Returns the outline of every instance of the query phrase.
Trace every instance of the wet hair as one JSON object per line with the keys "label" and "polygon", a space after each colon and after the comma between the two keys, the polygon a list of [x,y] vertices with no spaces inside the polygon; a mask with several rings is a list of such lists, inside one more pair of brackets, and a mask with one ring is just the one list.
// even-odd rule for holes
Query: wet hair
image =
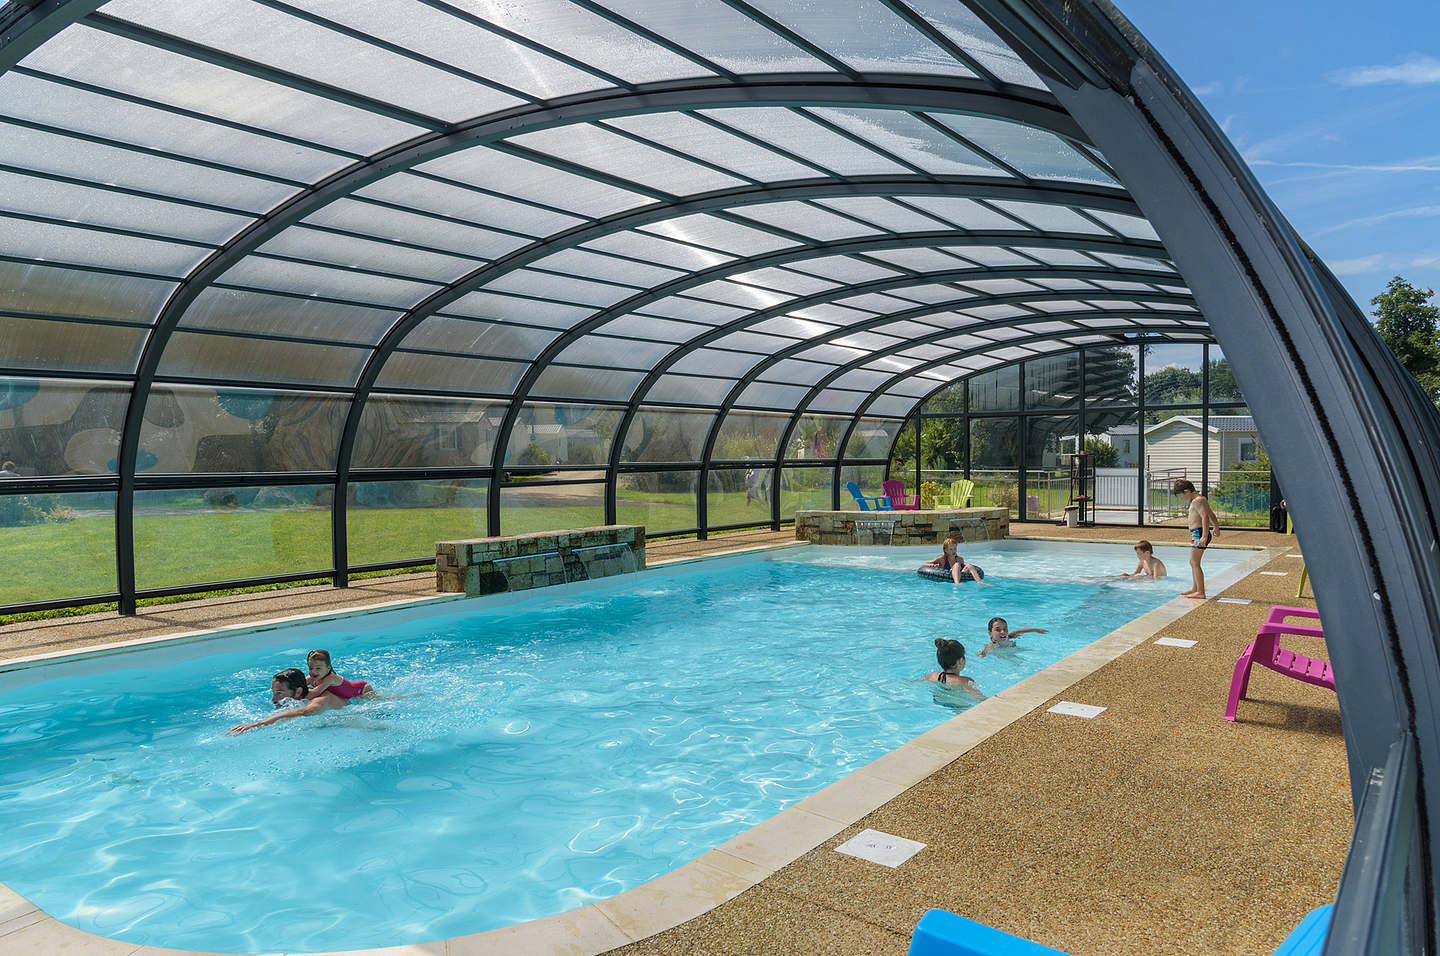
{"label": "wet hair", "polygon": [[947,670],[965,659],[965,649],[963,644],[954,640],[940,638],[935,640],[937,662],[942,671]]}
{"label": "wet hair", "polygon": [[990,619],[987,625],[987,632],[992,629],[995,623],[999,622],[1006,625],[1008,631],[1008,623],[1004,618],[996,616]]}
{"label": "wet hair", "polygon": [[297,699],[304,699],[308,693],[308,685],[306,675],[296,668],[289,668],[274,675],[272,680],[281,682],[293,692]]}
{"label": "wet hair", "polygon": [[1172,493],[1178,495],[1183,492],[1188,491],[1194,492],[1196,489],[1191,481],[1184,479],[1177,479],[1172,486]]}
{"label": "wet hair", "polygon": [[322,649],[317,649],[308,653],[307,658],[307,663],[319,660],[323,661],[327,669],[333,669],[329,652]]}
{"label": "wet hair", "polygon": [[1135,549],[1147,553],[1153,553],[1153,545],[1147,540],[1140,540],[1135,544]]}
{"label": "wet hair", "polygon": [[958,548],[958,544],[954,538],[947,537],[944,541],[942,547],[954,546]]}

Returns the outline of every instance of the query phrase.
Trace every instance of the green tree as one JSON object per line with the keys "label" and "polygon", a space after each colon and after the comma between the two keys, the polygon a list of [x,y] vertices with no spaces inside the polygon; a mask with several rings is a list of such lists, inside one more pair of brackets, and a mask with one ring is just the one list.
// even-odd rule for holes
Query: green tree
{"label": "green tree", "polygon": [[1381,338],[1390,348],[1402,365],[1419,383],[1433,402],[1440,404],[1440,343],[1437,339],[1437,330],[1440,326],[1440,307],[1430,304],[1435,292],[1430,289],[1420,290],[1396,275],[1389,283],[1385,291],[1371,300],[1376,328]]}

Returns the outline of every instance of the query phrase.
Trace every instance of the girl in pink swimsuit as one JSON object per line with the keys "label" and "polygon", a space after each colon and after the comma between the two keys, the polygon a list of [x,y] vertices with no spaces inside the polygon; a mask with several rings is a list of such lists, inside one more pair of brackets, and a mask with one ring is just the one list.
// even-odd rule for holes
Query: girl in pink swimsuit
{"label": "girl in pink swimsuit", "polygon": [[343,679],[332,670],[329,652],[320,648],[310,652],[307,656],[310,689],[308,697],[313,699],[327,692],[347,701],[364,696],[373,696],[375,690],[364,681]]}

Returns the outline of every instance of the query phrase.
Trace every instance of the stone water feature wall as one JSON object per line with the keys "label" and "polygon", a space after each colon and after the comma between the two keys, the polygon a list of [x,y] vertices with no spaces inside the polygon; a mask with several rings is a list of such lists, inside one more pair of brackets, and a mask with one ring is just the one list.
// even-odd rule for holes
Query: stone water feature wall
{"label": "stone water feature wall", "polygon": [[888,545],[897,546],[940,545],[948,536],[966,542],[1004,539],[1008,535],[1009,513],[1004,508],[973,507],[962,509],[940,510],[860,512],[852,511],[800,511],[796,513],[795,538],[819,545]]}
{"label": "stone water feature wall", "polygon": [[632,572],[645,569],[645,530],[643,526],[619,525],[444,542],[436,543],[436,587],[439,592],[464,593],[470,597],[541,587]]}

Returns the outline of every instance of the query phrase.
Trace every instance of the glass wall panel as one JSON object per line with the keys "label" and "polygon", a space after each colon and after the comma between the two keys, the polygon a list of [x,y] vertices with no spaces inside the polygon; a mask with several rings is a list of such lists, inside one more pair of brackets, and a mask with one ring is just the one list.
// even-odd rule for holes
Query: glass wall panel
{"label": "glass wall panel", "polygon": [[916,444],[916,420],[906,420],[890,453],[889,473],[892,477],[913,482],[913,471],[917,453]]}
{"label": "glass wall panel", "polygon": [[786,467],[782,472],[780,495],[780,520],[785,521],[792,520],[797,510],[831,510],[832,503],[833,470],[829,467]]}
{"label": "glass wall panel", "polygon": [[1070,469],[1065,456],[1073,454],[1081,447],[1078,416],[1032,416],[1026,420],[1026,487],[1024,501],[1026,518],[1050,520],[1063,516],[1065,507],[1071,503]]}
{"label": "glass wall panel", "polygon": [[489,467],[493,461],[495,437],[507,408],[507,404],[462,399],[420,398],[389,395],[372,395],[362,413],[356,436],[351,466],[355,468],[468,467]]}
{"label": "glass wall panel", "polygon": [[971,479],[975,484],[973,504],[979,506],[1006,507],[1014,516],[1020,499],[1017,482],[1020,451],[1020,419],[1016,417],[982,417],[972,419],[969,435]]}
{"label": "glass wall panel", "polygon": [[847,442],[843,457],[847,460],[860,459],[886,460],[895,436],[905,423],[898,419],[882,419],[864,418],[857,423]]}
{"label": "glass wall panel", "polygon": [[632,524],[644,526],[648,537],[668,532],[697,528],[697,490],[699,478],[699,471],[677,471],[622,474],[618,476],[617,495],[617,521],[621,524]]}
{"label": "glass wall panel", "polygon": [[1025,404],[1027,409],[1056,408],[1074,408],[1080,404],[1080,355],[1077,351],[1025,362],[1024,366],[1025,384]]}
{"label": "glass wall panel", "polygon": [[331,504],[334,486],[326,485],[252,487],[218,487],[136,492],[134,501],[136,583],[139,590],[194,585],[310,571],[323,572],[331,568]]}
{"label": "glass wall panel", "polygon": [[129,326],[87,324],[0,315],[0,365],[15,368],[31,368],[48,371],[134,373],[147,333],[145,329]]}
{"label": "glass wall panel", "polygon": [[14,472],[23,477],[43,477],[86,474],[91,475],[113,473],[129,397],[129,385],[54,379],[0,377],[0,459],[15,463]]}
{"label": "glass wall panel", "polygon": [[1210,402],[1243,402],[1244,398],[1228,362],[1219,345],[1209,345],[1208,350],[1208,380],[1209,390],[1208,394]]}
{"label": "glass wall panel", "polygon": [[769,504],[773,489],[775,472],[774,468],[750,468],[718,469],[711,471],[707,495],[707,520],[710,528],[769,521],[770,516]]}
{"label": "glass wall panel", "polygon": [[841,468],[840,491],[840,510],[859,511],[859,505],[848,491],[847,483],[853,481],[859,489],[862,496],[873,497],[882,495],[882,484],[885,479],[885,465],[868,465],[866,466],[845,466]]}
{"label": "glass wall panel", "polygon": [[840,453],[840,443],[850,423],[850,419],[815,415],[804,415],[791,437],[785,456],[788,459],[832,459]]}
{"label": "glass wall panel", "polygon": [[790,416],[786,415],[739,410],[733,410],[724,417],[712,453],[712,460],[774,459],[781,436],[790,421]]}
{"label": "glass wall panel", "polygon": [[1112,348],[1090,349],[1085,352],[1085,381],[1087,406],[1100,405],[1133,405],[1137,403],[1139,387],[1138,347],[1132,346],[1117,347]]}
{"label": "glass wall panel", "polygon": [[1018,365],[1011,365],[975,376],[968,381],[969,408],[971,412],[998,411],[1015,409],[1019,408],[1020,390],[1020,370]]}
{"label": "glass wall panel", "polygon": [[957,382],[932,395],[921,407],[921,413],[925,415],[960,414],[965,412],[966,382]]}
{"label": "glass wall panel", "polygon": [[358,481],[350,484],[356,499],[346,510],[348,562],[352,566],[434,557],[436,541],[469,539],[487,536],[487,502],[489,481],[485,479],[421,479],[401,481]]}
{"label": "glass wall panel", "polygon": [[1166,407],[1164,411],[1151,412],[1147,416],[1147,423],[1152,424],[1179,415],[1191,415],[1198,416],[1202,399],[1203,346],[1186,344],[1160,344],[1145,346],[1144,351],[1144,404],[1150,408]]}
{"label": "glass wall panel", "polygon": [[500,488],[500,525],[495,534],[508,535],[600,526],[604,524],[604,483],[530,485],[522,482],[510,482]]}
{"label": "glass wall panel", "polygon": [[0,496],[0,560],[6,572],[0,579],[0,606],[114,593],[118,590],[115,556],[114,492],[75,494],[29,494]]}
{"label": "glass wall panel", "polygon": [[693,412],[654,408],[642,408],[632,421],[625,437],[621,460],[625,462],[692,462],[702,460],[706,440],[715,416],[714,411],[699,411]]}
{"label": "glass wall panel", "polygon": [[543,467],[551,465],[608,465],[615,431],[623,415],[623,411],[612,407],[566,404],[528,403],[521,409],[511,434],[505,462],[516,466]]}
{"label": "glass wall panel", "polygon": [[149,395],[142,425],[137,470],[158,474],[334,471],[336,454],[350,399],[319,393],[156,385]]}
{"label": "glass wall panel", "polygon": [[921,418],[921,477],[924,482],[934,481],[940,488],[948,489],[954,481],[965,478],[966,430],[966,419],[958,417]]}

